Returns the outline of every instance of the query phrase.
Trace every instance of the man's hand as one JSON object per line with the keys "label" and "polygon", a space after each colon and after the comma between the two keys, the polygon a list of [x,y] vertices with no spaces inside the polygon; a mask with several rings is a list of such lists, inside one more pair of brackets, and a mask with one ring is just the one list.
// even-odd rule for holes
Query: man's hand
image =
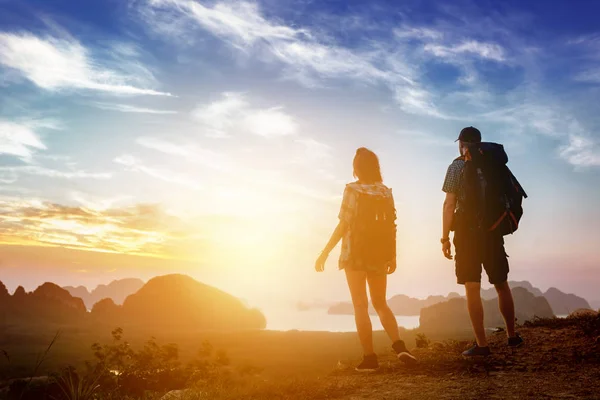
{"label": "man's hand", "polygon": [[442,244],[442,250],[444,257],[445,257],[450,260],[452,260],[453,259],[451,246],[451,242],[448,240]]}
{"label": "man's hand", "polygon": [[315,266],[315,270],[318,272],[323,272],[325,268],[325,263],[328,257],[328,253],[326,252],[322,252],[316,261]]}

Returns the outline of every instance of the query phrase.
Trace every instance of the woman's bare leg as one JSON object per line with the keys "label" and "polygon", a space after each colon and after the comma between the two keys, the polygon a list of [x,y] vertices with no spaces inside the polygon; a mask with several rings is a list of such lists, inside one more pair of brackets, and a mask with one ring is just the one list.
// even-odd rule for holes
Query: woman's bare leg
{"label": "woman's bare leg", "polygon": [[378,315],[384,329],[391,340],[394,343],[399,340],[399,334],[398,325],[395,316],[389,307],[387,303],[386,293],[387,289],[387,274],[379,274],[377,275],[369,275],[367,278],[372,304]]}
{"label": "woman's bare leg", "polygon": [[357,331],[364,355],[374,354],[372,336],[372,327],[368,309],[369,305],[366,288],[367,284],[367,274],[363,271],[353,271],[345,270],[348,284],[354,309]]}

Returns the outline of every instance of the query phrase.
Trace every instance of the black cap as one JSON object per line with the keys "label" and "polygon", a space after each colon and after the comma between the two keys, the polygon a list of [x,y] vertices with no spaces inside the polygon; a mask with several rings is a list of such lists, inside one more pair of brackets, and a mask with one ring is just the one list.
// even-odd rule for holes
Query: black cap
{"label": "black cap", "polygon": [[476,128],[471,126],[462,129],[456,141],[460,141],[470,143],[477,143],[481,142],[481,132]]}

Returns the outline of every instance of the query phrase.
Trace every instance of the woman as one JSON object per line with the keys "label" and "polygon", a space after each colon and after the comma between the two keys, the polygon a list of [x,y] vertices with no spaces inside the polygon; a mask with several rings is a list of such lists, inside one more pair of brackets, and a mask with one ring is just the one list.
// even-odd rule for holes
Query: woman
{"label": "woman", "polygon": [[357,331],[363,350],[363,360],[355,369],[359,371],[373,371],[379,368],[377,357],[373,350],[372,329],[369,313],[369,304],[367,294],[367,284],[369,289],[372,304],[378,315],[385,330],[392,342],[392,347],[401,361],[412,364],[417,361],[408,350],[405,344],[399,337],[398,326],[394,315],[386,301],[387,276],[396,270],[396,240],[395,209],[391,190],[383,184],[378,157],[371,151],[365,148],[358,148],[353,163],[355,182],[348,184],[345,189],[338,224],[325,248],[315,263],[316,272],[322,272],[328,256],[337,243],[342,239],[342,249],[339,261],[339,268],[345,271],[354,309]]}

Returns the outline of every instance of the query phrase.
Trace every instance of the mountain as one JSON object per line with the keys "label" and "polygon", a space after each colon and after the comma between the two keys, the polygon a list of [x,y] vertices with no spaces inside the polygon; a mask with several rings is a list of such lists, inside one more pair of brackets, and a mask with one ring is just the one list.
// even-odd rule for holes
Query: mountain
{"label": "mountain", "polygon": [[[187,329],[218,330],[263,329],[267,326],[264,315],[256,309],[249,309],[237,298],[220,290],[197,281],[188,276],[175,274],[152,278],[139,290],[126,298],[121,308],[123,318],[129,323],[148,326]],[[113,306],[105,304],[107,308]]]}
{"label": "mountain", "polygon": [[106,285],[102,284],[98,286],[90,292],[86,287],[82,286],[75,287],[71,286],[65,286],[64,289],[68,290],[71,295],[82,299],[88,309],[92,308],[94,304],[103,299],[108,298],[112,299],[115,304],[122,304],[127,296],[136,292],[145,284],[142,280],[135,278],[126,278],[128,279],[115,280]]}
{"label": "mountain", "polygon": [[552,287],[545,292],[544,295],[550,304],[555,314],[560,315],[567,315],[578,309],[590,309],[591,307],[587,300],[573,294],[567,294],[556,288]]}
{"label": "mountain", "polygon": [[86,310],[84,303],[80,298],[73,297],[68,291],[53,283],[47,282],[37,288],[34,292],[27,293],[20,285],[12,296],[9,295],[4,285],[0,282],[0,323],[29,322],[47,322],[64,323],[77,321],[85,316]]}
{"label": "mountain", "polygon": [[[430,296],[425,299],[419,299],[410,297],[402,294],[394,296],[388,299],[388,304],[395,315],[410,316],[414,316],[419,315],[422,308],[431,306],[431,305],[446,301],[450,299],[461,297],[458,293],[451,292],[447,297],[439,295],[435,296]],[[333,315],[354,315],[354,310],[351,302],[342,302],[332,305],[328,310],[328,314]],[[376,312],[371,305],[369,309],[370,314],[375,315]]]}
{"label": "mountain", "polygon": [[[524,288],[526,289],[537,297],[543,296],[543,292],[539,289],[533,286],[530,282],[526,281],[508,281],[509,285],[512,289],[518,287]],[[482,299],[489,300],[496,298],[497,294],[494,287],[487,289],[481,289],[481,295]]]}
{"label": "mountain", "polygon": [[[528,281],[509,281],[509,286],[513,289],[518,287],[526,289],[537,297],[542,296],[546,297],[555,315],[567,315],[571,312],[577,309],[581,309],[592,308],[586,300],[573,294],[567,294],[556,288],[550,288],[544,293],[539,289],[535,287]],[[497,294],[494,288],[482,289],[481,293],[482,299],[490,300],[496,298]]]}
{"label": "mountain", "polygon": [[[422,309],[420,316],[420,325],[419,329],[425,332],[433,332],[437,333],[446,332],[457,332],[468,331],[471,329],[471,325],[467,309],[466,300],[463,298],[455,298]],[[515,304],[516,319],[520,323],[530,320],[535,316],[540,317],[550,317],[554,316],[553,312],[546,298],[542,296],[535,296],[525,288],[521,287],[515,287],[512,292]],[[504,326],[504,321],[498,309],[497,299],[483,300],[485,317],[485,327],[491,327]]]}

